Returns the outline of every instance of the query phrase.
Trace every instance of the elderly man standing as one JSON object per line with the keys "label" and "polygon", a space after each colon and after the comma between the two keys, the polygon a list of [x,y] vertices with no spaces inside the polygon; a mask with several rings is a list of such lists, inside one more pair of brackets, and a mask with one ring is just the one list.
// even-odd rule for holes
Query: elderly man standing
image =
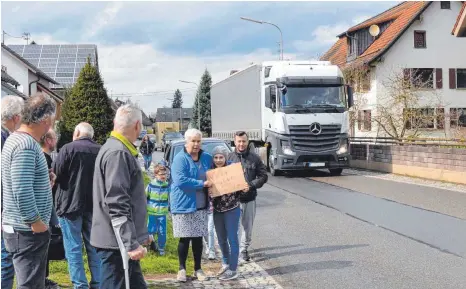
{"label": "elderly man standing", "polygon": [[[1,131],[1,148],[3,152],[3,147],[6,140],[11,133],[18,129],[21,123],[21,114],[24,104],[24,100],[17,96],[9,95],[2,98],[1,103],[1,120],[2,124]],[[14,268],[11,254],[6,251],[3,238],[3,231],[2,229],[1,246],[1,280],[2,288],[9,289],[13,288],[14,274]],[[3,185],[2,188],[1,193],[2,201],[3,199]],[[1,211],[3,212],[3,202],[2,203]]]}
{"label": "elderly man standing", "polygon": [[48,227],[52,210],[52,195],[50,178],[46,160],[39,144],[41,138],[52,127],[56,110],[55,102],[48,96],[41,94],[37,94],[27,100],[23,109],[21,126],[18,130],[9,136],[4,146],[5,151],[2,151],[2,169],[3,201],[4,205],[2,223],[6,250],[12,254],[18,289],[29,289],[33,288],[44,289],[45,283],[46,264],[50,234]]}
{"label": "elderly man standing", "polygon": [[[68,262],[68,267],[71,280],[75,289],[89,288],[94,289],[99,288],[100,280],[100,260],[96,253],[95,249],[90,243],[90,238],[92,222],[92,198],[93,194],[92,185],[94,174],[94,169],[97,156],[101,146],[93,141],[94,131],[91,125],[83,122],[76,126],[73,136],[73,141],[63,146],[58,154],[53,166],[53,170],[57,176],[56,182],[58,186],[55,198],[55,204],[58,217],[62,232],[66,258]],[[91,282],[88,284],[85,271],[82,251],[83,241],[86,248],[89,266],[91,274]]]}
{"label": "elderly man standing", "polygon": [[147,225],[147,219],[146,198],[142,172],[138,160],[138,151],[133,144],[139,135],[142,127],[142,113],[137,107],[130,105],[124,105],[117,110],[114,122],[114,129],[111,133],[110,137],[102,147],[97,158],[94,174],[94,196],[93,221],[91,233],[91,244],[95,246],[102,262],[101,289],[125,289],[123,262],[112,224],[112,220],[120,218],[126,219],[120,229],[121,239],[131,259],[129,263],[130,287],[142,289],[147,288],[142,272],[139,260],[143,258],[147,251],[142,246],[150,243]]}

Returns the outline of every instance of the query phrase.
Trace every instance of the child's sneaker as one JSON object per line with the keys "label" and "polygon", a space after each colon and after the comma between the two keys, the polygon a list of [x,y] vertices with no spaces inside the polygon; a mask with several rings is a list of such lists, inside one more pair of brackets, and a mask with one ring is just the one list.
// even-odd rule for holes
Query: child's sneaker
{"label": "child's sneaker", "polygon": [[219,271],[218,270],[217,276],[221,276],[223,274],[228,270],[229,270],[229,265],[225,264],[224,263]]}
{"label": "child's sneaker", "polygon": [[208,256],[208,259],[211,260],[215,260],[216,259],[216,255],[215,252],[211,251]]}
{"label": "child's sneaker", "polygon": [[232,271],[228,269],[223,275],[219,277],[219,280],[225,281],[234,280],[238,278],[238,276],[237,271]]}
{"label": "child's sneaker", "polygon": [[206,274],[204,273],[202,269],[198,270],[194,272],[194,277],[198,279],[198,281],[202,282],[207,280],[208,278]]}
{"label": "child's sneaker", "polygon": [[187,282],[186,270],[184,268],[182,271],[181,269],[178,273],[177,277],[177,281],[182,282]]}
{"label": "child's sneaker", "polygon": [[159,250],[159,254],[160,256],[164,256],[165,255],[165,251],[163,250]]}

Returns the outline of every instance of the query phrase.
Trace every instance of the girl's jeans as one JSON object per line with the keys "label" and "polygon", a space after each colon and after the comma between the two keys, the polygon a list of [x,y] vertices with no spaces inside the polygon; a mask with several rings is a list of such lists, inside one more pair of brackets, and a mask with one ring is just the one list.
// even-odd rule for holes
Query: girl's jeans
{"label": "girl's jeans", "polygon": [[238,266],[239,250],[238,231],[239,225],[239,221],[241,213],[240,206],[232,210],[222,213],[214,212],[214,219],[215,227],[220,248],[222,252],[223,258],[223,263],[229,265],[230,270],[236,271]]}

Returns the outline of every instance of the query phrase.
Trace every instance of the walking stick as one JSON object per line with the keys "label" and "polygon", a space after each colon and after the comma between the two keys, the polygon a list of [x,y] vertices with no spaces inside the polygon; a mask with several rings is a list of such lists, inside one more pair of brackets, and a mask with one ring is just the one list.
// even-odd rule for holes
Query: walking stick
{"label": "walking stick", "polygon": [[127,222],[127,217],[123,216],[112,220],[112,224],[118,244],[123,261],[123,265],[125,277],[125,285],[126,289],[130,289],[129,268],[129,256],[127,251],[123,243],[120,233],[120,229],[122,225],[126,222]]}

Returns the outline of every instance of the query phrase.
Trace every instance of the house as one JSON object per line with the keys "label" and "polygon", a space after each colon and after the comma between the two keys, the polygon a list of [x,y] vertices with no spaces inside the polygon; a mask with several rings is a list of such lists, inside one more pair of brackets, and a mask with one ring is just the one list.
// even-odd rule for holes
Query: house
{"label": "house", "polygon": [[1,44],[2,50],[1,56],[2,62],[2,96],[10,94],[17,95],[21,97],[26,98],[38,92],[44,93],[51,97],[57,104],[56,120],[59,120],[61,115],[61,106],[63,102],[63,98],[59,95],[51,90],[51,85],[59,85],[59,83],[28,61],[7,46],[3,44]]}
{"label": "house", "polygon": [[[465,1],[441,1],[439,2],[403,2],[388,10],[350,28],[337,36],[338,40],[320,59],[342,67],[348,82],[354,87],[356,108],[355,123],[352,128],[352,136],[391,136],[381,119],[386,110],[397,109],[400,113],[388,120],[399,130],[406,131],[405,137],[413,133],[414,126],[426,136],[445,136],[454,137],[457,130],[465,132],[466,122],[462,121],[466,112],[466,74]],[[387,98],[392,94],[393,89],[390,85],[398,75],[404,88],[409,84],[410,92],[420,97],[415,105],[408,105],[400,110],[399,106],[389,107]]]}
{"label": "house", "polygon": [[[151,119],[147,116],[143,110],[141,110],[142,116],[142,123],[143,129],[147,130],[151,130],[153,125],[153,123]],[[124,101],[117,99],[114,102],[110,97],[109,99],[110,103],[115,113],[119,107],[126,104]]]}
{"label": "house", "polygon": [[181,120],[181,125],[180,129],[183,130],[187,130],[191,121],[193,114],[193,109],[191,108],[158,108],[156,114],[155,118],[157,122],[180,122],[180,118]]}

